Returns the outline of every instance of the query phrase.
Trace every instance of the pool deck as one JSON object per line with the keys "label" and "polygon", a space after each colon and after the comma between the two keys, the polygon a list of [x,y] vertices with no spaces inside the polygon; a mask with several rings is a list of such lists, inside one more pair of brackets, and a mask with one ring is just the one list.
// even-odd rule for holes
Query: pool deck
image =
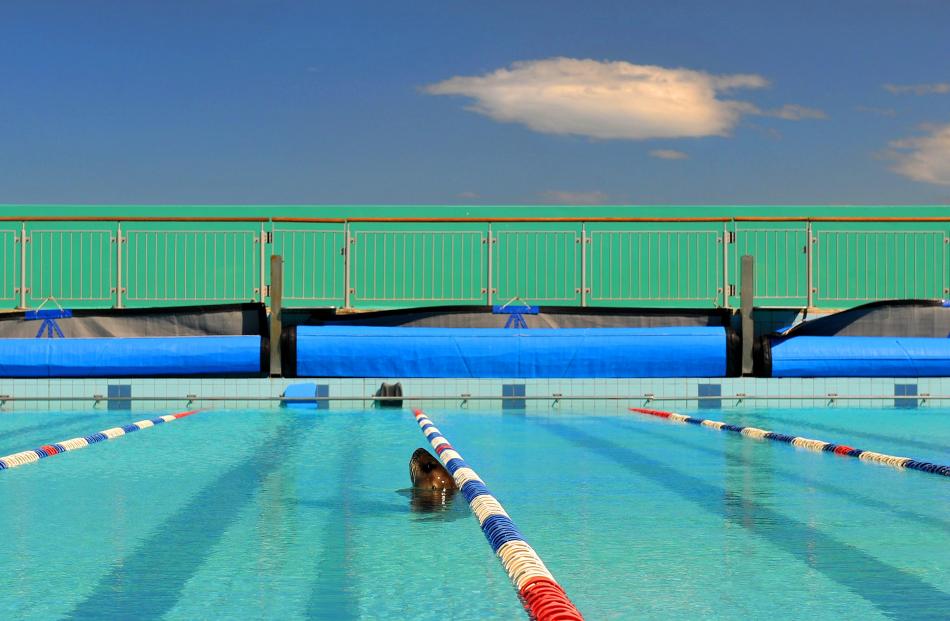
{"label": "pool deck", "polygon": [[125,409],[144,410],[201,407],[242,408],[278,408],[279,397],[290,383],[314,383],[321,387],[320,407],[352,409],[373,404],[373,397],[382,382],[401,382],[406,406],[542,411],[554,409],[596,410],[624,410],[632,405],[674,409],[810,408],[815,407],[906,408],[950,406],[950,378],[707,378],[581,379],[513,379],[284,378],[36,379],[0,379],[0,411],[37,410]]}

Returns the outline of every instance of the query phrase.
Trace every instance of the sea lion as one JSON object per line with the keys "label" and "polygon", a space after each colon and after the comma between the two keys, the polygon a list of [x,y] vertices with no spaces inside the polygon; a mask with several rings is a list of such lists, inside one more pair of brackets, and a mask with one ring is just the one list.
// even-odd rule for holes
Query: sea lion
{"label": "sea lion", "polygon": [[413,454],[409,463],[410,477],[414,490],[429,490],[456,491],[457,487],[452,476],[439,461],[423,448],[418,448]]}
{"label": "sea lion", "polygon": [[453,478],[440,462],[425,449],[419,448],[413,454],[410,460],[410,477],[413,487],[408,491],[410,496],[410,507],[413,512],[422,513],[440,513],[451,512],[453,503],[451,502],[455,495],[457,488]]}

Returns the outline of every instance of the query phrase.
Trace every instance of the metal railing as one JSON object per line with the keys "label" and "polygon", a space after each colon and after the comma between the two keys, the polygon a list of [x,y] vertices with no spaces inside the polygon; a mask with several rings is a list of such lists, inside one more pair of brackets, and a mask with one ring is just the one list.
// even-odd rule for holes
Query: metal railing
{"label": "metal railing", "polygon": [[284,261],[283,301],[291,305],[295,302],[341,305],[344,297],[344,262],[342,258],[345,248],[345,232],[342,228],[332,229],[309,229],[281,228],[273,233],[273,253],[282,256]]}
{"label": "metal railing", "polygon": [[116,233],[111,229],[71,229],[31,228],[26,238],[26,260],[23,266],[28,284],[26,300],[30,305],[37,305],[50,298],[86,305],[90,303],[112,303],[114,299],[116,277],[115,268],[115,255]]}
{"label": "metal railing", "polygon": [[494,234],[492,242],[492,289],[498,300],[507,301],[516,297],[536,303],[560,304],[577,302],[581,296],[581,277],[582,234],[576,230],[501,230]]}
{"label": "metal railing", "polygon": [[625,230],[621,231],[593,231],[589,233],[590,244],[588,260],[590,300],[594,302],[650,302],[689,301],[711,304],[721,303],[724,283],[722,243],[722,234],[711,230],[696,231],[650,230]]}
{"label": "metal railing", "polygon": [[807,264],[808,240],[808,230],[804,226],[796,228],[742,228],[736,231],[736,248],[732,255],[734,273],[738,274],[740,256],[751,255],[755,258],[755,298],[765,304],[788,303],[802,303],[806,301],[808,293]]}
{"label": "metal railing", "polygon": [[754,255],[757,306],[840,308],[883,298],[950,298],[950,222],[814,221],[605,222],[601,221],[433,221],[355,222],[178,221],[158,222],[94,220],[0,222],[0,308],[34,308],[50,297],[69,307],[111,307],[217,303],[267,299],[266,256],[276,253],[285,257],[284,300],[287,306],[332,306],[362,309],[449,304],[492,304],[520,298],[532,304],[730,308],[737,303],[740,256]]}
{"label": "metal railing", "polygon": [[261,273],[257,266],[260,234],[250,230],[151,230],[126,230],[120,241],[120,253],[123,259],[122,292],[124,300],[131,305],[252,301],[260,298]]}
{"label": "metal railing", "polygon": [[350,240],[349,282],[351,299],[359,301],[390,305],[394,303],[485,303],[488,286],[485,273],[487,238],[481,231],[461,230],[358,230],[351,233]]}
{"label": "metal railing", "polygon": [[821,230],[814,237],[814,260],[816,280],[815,300],[827,303],[851,303],[893,298],[940,298],[950,294],[950,237],[947,232],[938,230],[857,231],[852,230]]}
{"label": "metal railing", "polygon": [[18,230],[12,229],[0,229],[0,301],[13,302],[17,301],[19,290],[20,236]]}
{"label": "metal railing", "polygon": [[749,395],[745,394],[700,396],[642,394],[584,395],[566,395],[559,393],[544,395],[476,395],[461,393],[452,395],[411,395],[398,397],[371,395],[289,397],[277,396],[230,396],[194,394],[138,397],[95,395],[53,396],[24,396],[0,395],[0,410],[8,403],[23,402],[78,402],[91,401],[95,403],[106,402],[161,402],[180,401],[190,405],[199,402],[261,402],[265,403],[282,402],[293,403],[334,402],[391,402],[395,400],[423,402],[516,401],[550,401],[555,405],[562,401],[617,401],[646,404],[657,402],[723,402],[739,405],[746,401],[826,401],[830,406],[840,401],[867,401],[902,402],[915,401],[919,404],[940,401],[950,401],[950,395],[932,395],[928,394],[908,395],[839,395],[834,393],[789,395]]}

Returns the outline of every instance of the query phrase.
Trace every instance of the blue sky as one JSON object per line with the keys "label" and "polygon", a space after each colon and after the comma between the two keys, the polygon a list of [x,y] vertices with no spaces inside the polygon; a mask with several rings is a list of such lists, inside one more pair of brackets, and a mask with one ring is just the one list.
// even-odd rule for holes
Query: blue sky
{"label": "blue sky", "polygon": [[950,3],[939,0],[797,2],[410,2],[51,2],[23,0],[0,3],[0,202],[143,203],[847,203],[950,203]]}

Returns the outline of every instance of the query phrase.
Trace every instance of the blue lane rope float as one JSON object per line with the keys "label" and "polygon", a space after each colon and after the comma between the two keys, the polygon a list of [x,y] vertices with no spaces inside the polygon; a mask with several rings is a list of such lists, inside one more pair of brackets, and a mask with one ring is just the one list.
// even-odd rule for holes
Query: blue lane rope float
{"label": "blue lane rope float", "polygon": [[778,433],[753,427],[742,427],[708,419],[700,419],[666,411],[630,407],[631,411],[667,419],[676,422],[698,425],[736,433],[748,438],[777,441],[817,452],[831,452],[838,455],[858,458],[862,461],[886,465],[899,469],[911,469],[944,476],[950,476],[950,466],[923,461],[907,457],[894,456],[867,450],[858,449],[845,445]]}
{"label": "blue lane rope float", "polygon": [[199,409],[162,416],[108,429],[86,436],[71,439],[52,444],[48,444],[35,449],[16,453],[0,458],[0,470],[11,469],[65,452],[78,450],[95,443],[114,439],[133,432],[160,424],[171,422],[194,414],[204,410]]}
{"label": "blue lane rope float", "polygon": [[417,409],[414,413],[418,425],[448,471],[452,474],[457,486],[468,502],[493,550],[501,561],[507,574],[517,589],[526,610],[531,617],[540,621],[572,621],[584,619],[534,550],[525,541],[523,536],[502,506],[475,472],[422,411]]}

